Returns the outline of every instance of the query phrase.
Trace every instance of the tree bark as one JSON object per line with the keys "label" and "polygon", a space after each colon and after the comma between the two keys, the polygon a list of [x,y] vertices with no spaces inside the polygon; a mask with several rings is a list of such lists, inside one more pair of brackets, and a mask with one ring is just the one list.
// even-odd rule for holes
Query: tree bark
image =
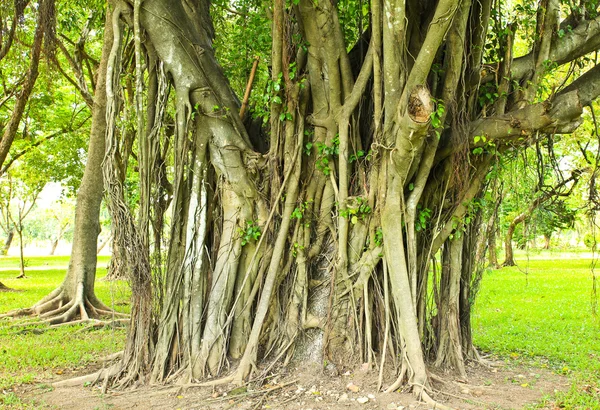
{"label": "tree bark", "polygon": [[105,149],[106,117],[106,70],[108,55],[110,51],[112,34],[111,13],[107,10],[107,22],[105,26],[105,41],[102,52],[102,58],[98,71],[98,86],[95,93],[92,122],[86,166],[77,196],[72,249],[67,272],[65,278],[60,286],[29,309],[12,312],[16,314],[36,314],[50,323],[54,324],[77,320],[85,320],[115,314],[95,296],[94,287],[97,259],[97,239],[100,232],[99,215],[103,192],[103,183],[101,167]]}
{"label": "tree bark", "polygon": [[0,251],[0,255],[4,255],[3,256],[7,255],[13,240],[14,236],[14,229],[11,229],[8,233],[7,238],[2,250]]}
{"label": "tree bark", "polygon": [[23,235],[23,231],[22,224],[21,226],[17,228],[17,232],[19,239],[19,253],[20,269],[20,273],[17,277],[18,279],[23,278],[25,278],[25,271],[24,252]]}
{"label": "tree bark", "polygon": [[[270,147],[265,157],[254,149],[239,116],[239,104],[214,56],[208,1],[114,0],[114,41],[108,64],[106,153],[103,170],[116,247],[122,248],[132,284],[132,322],[124,358],[108,379],[123,387],[145,379],[158,383],[180,378],[186,383],[205,379],[204,384],[243,383],[268,360],[289,362],[297,352],[314,350],[309,358],[322,363],[321,357],[343,366],[358,360],[372,364],[375,350],[392,359],[400,370],[389,392],[407,383],[415,394],[435,408],[445,408],[432,400],[426,359],[465,376],[465,361],[479,359],[471,341],[470,309],[482,271],[473,261],[484,252],[478,236],[482,194],[493,159],[511,144],[530,144],[523,136],[547,130],[566,132],[577,125],[584,105],[600,93],[600,77],[595,67],[549,101],[521,107],[510,99],[489,107],[491,116],[479,105],[481,70],[492,1],[442,0],[435,4],[373,0],[371,12],[375,13],[368,47],[357,46],[356,65],[346,49],[341,11],[332,2],[318,3],[302,0],[289,8],[280,0],[273,3],[272,68],[269,85]],[[128,104],[134,105],[140,181],[138,209],[127,202],[123,176],[128,165],[118,159],[122,136],[117,124],[132,119],[120,104],[122,40],[130,30],[134,34],[136,88]],[[165,178],[172,178],[172,217],[165,218],[166,207],[153,194],[167,190],[154,162],[171,161]],[[444,246],[441,284],[430,289],[429,261]],[[553,55],[548,29],[535,60]],[[166,117],[169,87],[173,89],[174,118]],[[172,145],[160,130],[175,122]],[[319,342],[301,347],[306,329]],[[436,316],[431,320],[430,292],[434,293]],[[229,363],[238,363],[231,373],[219,379]],[[514,92],[513,82],[504,82],[502,88]],[[159,243],[167,236],[166,251]],[[170,233],[163,236],[168,219]]]}

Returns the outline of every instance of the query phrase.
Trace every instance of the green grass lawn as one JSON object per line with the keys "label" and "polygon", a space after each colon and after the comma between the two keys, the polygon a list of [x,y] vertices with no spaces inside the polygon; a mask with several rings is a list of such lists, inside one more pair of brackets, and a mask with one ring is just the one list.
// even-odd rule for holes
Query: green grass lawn
{"label": "green grass lawn", "polygon": [[474,341],[478,347],[508,360],[549,368],[557,372],[569,375],[572,381],[572,387],[568,393],[560,393],[555,397],[549,399],[561,407],[572,409],[600,409],[600,338],[600,319],[592,315],[591,302],[592,278],[589,259],[566,259],[520,261],[520,268],[507,268],[487,272],[484,276],[473,314]]}
{"label": "green grass lawn", "polygon": [[[54,267],[66,267],[69,262],[70,256],[28,256],[24,257],[26,271],[28,267],[36,270]],[[20,258],[12,256],[9,257],[5,256],[0,256],[0,270],[11,269],[19,270],[20,265]],[[110,256],[98,256],[98,268],[105,268],[110,259]]]}
{"label": "green grass lawn", "polygon": [[[548,368],[558,373],[566,374],[572,382],[571,390],[548,398],[537,407],[550,404],[569,409],[600,409],[600,319],[591,315],[591,285],[590,260],[573,257],[548,260],[530,259],[529,263],[521,259],[521,269],[527,268],[527,276],[518,268],[507,268],[485,273],[473,313],[474,341],[478,347],[511,363]],[[81,369],[100,358],[124,348],[125,329],[109,329],[81,332],[82,327],[74,326],[49,330],[41,334],[21,333],[19,328],[12,327],[15,321],[3,320],[0,324],[0,392],[0,408],[26,408],[27,404],[23,403],[10,391],[10,387],[23,383],[40,383],[47,380],[54,374]],[[14,279],[18,272],[18,258],[0,258],[0,282],[22,292],[0,293],[0,312],[22,307],[29,307],[61,283],[69,259],[64,257],[29,258],[29,271],[26,279]],[[96,284],[97,293],[104,302],[120,311],[128,310],[129,288],[125,283],[98,280]],[[106,259],[101,258],[98,271],[99,279],[106,274]]]}
{"label": "green grass lawn", "polygon": [[[23,333],[22,328],[13,326],[23,321],[19,319],[11,320],[0,320],[0,391],[6,390],[0,397],[0,408],[20,408],[24,406],[9,389],[13,386],[23,383],[37,383],[48,380],[52,375],[81,369],[105,356],[123,349],[126,331],[122,328],[109,328],[81,331],[86,326],[70,326],[48,330],[41,334]],[[64,278],[69,257],[29,257],[29,270],[25,279],[14,279],[18,274],[18,258],[0,257],[0,282],[20,292],[0,292],[0,313],[4,313],[12,309],[30,307],[58,286]],[[96,293],[103,302],[118,311],[127,312],[130,293],[128,285],[120,280],[111,282],[96,280]],[[106,257],[99,257],[98,280],[106,275]]]}

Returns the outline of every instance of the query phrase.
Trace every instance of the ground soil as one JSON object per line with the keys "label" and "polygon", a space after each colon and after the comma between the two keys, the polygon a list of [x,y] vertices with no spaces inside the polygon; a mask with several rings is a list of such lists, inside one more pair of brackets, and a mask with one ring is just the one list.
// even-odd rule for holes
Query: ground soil
{"label": "ground soil", "polygon": [[[84,410],[167,409],[245,409],[280,409],[303,410],[329,409],[333,410],[360,409],[406,410],[417,409],[427,410],[433,407],[418,402],[409,394],[402,392],[385,393],[377,392],[378,371],[362,367],[352,370],[335,370],[328,375],[321,371],[302,370],[295,368],[282,371],[263,381],[262,386],[254,385],[237,389],[225,386],[218,388],[186,388],[167,386],[146,386],[124,391],[109,391],[103,394],[100,386],[52,388],[50,383],[63,379],[73,377],[79,374],[65,372],[44,384],[17,386],[15,393],[38,409]],[[444,382],[434,381],[435,399],[447,406],[457,409],[521,409],[526,405],[538,402],[545,396],[553,394],[557,390],[566,390],[569,386],[568,380],[545,369],[512,366],[502,362],[494,362],[491,367],[478,365],[468,367],[468,380],[461,380],[448,374],[437,373],[434,379],[443,378]],[[555,408],[550,404],[547,409]]]}

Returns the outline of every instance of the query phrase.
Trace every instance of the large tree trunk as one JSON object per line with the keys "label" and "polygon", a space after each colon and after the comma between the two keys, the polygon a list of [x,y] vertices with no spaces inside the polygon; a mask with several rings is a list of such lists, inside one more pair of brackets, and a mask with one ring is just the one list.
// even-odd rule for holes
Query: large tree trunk
{"label": "large tree trunk", "polygon": [[97,239],[100,232],[99,215],[103,192],[103,183],[101,167],[105,149],[106,115],[106,71],[108,56],[111,48],[112,30],[110,12],[107,12],[107,23],[105,27],[105,41],[100,65],[98,69],[98,85],[94,99],[93,114],[86,166],[77,197],[72,250],[67,272],[62,284],[30,309],[24,309],[8,314],[36,314],[50,323],[54,324],[77,320],[83,321],[108,315],[116,314],[96,297],[94,287],[97,259]]}
{"label": "large tree trunk", "polygon": [[[213,55],[209,1],[114,0],[114,42],[108,65],[106,155],[103,170],[116,247],[121,247],[132,285],[132,324],[123,361],[108,372],[109,379],[125,386],[149,378],[152,382],[209,380],[205,384],[242,383],[267,360],[291,360],[302,348],[304,330],[316,335],[322,350],[309,356],[319,362],[323,353],[328,360],[344,365],[374,360],[374,351],[393,360],[400,370],[388,391],[407,383],[416,395],[437,408],[445,408],[432,401],[426,359],[465,374],[465,360],[478,358],[471,343],[470,308],[481,273],[471,255],[482,255],[478,229],[470,230],[495,153],[489,146],[490,140],[504,149],[518,137],[548,129],[572,130],[586,105],[600,92],[600,69],[595,68],[548,102],[521,106],[521,100],[481,108],[478,89],[492,1],[396,2],[372,0],[368,47],[359,47],[351,60],[345,42],[340,15],[333,3],[302,0],[290,8],[281,0],[273,1],[269,152],[264,157],[254,149],[238,114],[239,104]],[[135,118],[140,176],[138,208],[132,208],[126,199],[120,150],[123,136],[117,126],[127,113],[120,106],[121,68],[122,39],[133,33],[135,56]],[[168,234],[164,216],[167,206],[158,200],[168,189],[156,167],[172,156],[172,211]],[[555,1],[539,16],[549,19],[534,59],[534,69],[551,56],[548,34],[553,32]],[[174,90],[175,132],[172,137],[163,133],[169,86]],[[444,247],[442,280],[433,277],[433,291],[429,285],[430,260]],[[437,315],[433,317],[427,302],[434,291]],[[226,377],[218,378],[234,360],[237,365]],[[352,160],[369,150],[369,159]],[[169,239],[163,250],[161,238]]]}

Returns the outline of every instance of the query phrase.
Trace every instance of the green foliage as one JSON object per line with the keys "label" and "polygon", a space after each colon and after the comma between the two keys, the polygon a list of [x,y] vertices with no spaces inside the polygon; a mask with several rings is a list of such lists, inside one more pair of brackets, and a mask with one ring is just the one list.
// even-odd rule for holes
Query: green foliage
{"label": "green foliage", "polygon": [[315,163],[316,168],[322,172],[326,176],[330,175],[331,171],[330,161],[337,157],[339,153],[339,136],[336,136],[333,140],[331,145],[327,145],[318,141],[314,145],[317,149],[318,156]]}
{"label": "green foliage", "polygon": [[357,150],[355,153],[351,154],[349,158],[349,162],[352,163],[357,161],[364,157],[365,157],[365,152],[362,150]]}
{"label": "green foliage", "polygon": [[360,220],[364,220],[367,216],[371,214],[372,210],[368,204],[368,200],[361,197],[356,197],[349,203],[345,209],[340,209],[339,214],[344,218],[349,218],[352,224],[356,224]]}
{"label": "green foliage", "polygon": [[421,209],[419,205],[418,213],[417,217],[415,221],[415,230],[418,232],[426,229],[427,225],[428,222],[432,215],[432,210],[428,208],[423,208]]}
{"label": "green foliage", "polygon": [[442,100],[436,100],[435,103],[435,109],[430,115],[431,124],[434,129],[435,129],[439,128],[443,126],[442,122],[442,118],[445,112],[445,106]]}
{"label": "green foliage", "polygon": [[292,253],[293,257],[297,257],[299,251],[304,250],[305,248],[305,247],[297,242],[294,242],[292,249]]}
{"label": "green foliage", "polygon": [[269,4],[259,0],[243,0],[233,3],[223,0],[211,1],[211,15],[215,29],[214,49],[216,57],[237,96],[242,96],[248,81],[252,66],[255,58],[260,58],[250,100],[250,112],[254,118],[261,118],[265,124],[269,121],[271,101],[281,105],[282,101],[279,93],[283,86],[283,80],[281,75],[275,83],[271,79],[269,70],[271,54],[271,23],[269,19]]}
{"label": "green foliage", "polygon": [[370,11],[368,2],[359,0],[341,0],[337,2],[338,14],[345,42],[349,51],[357,42],[361,34],[361,30],[364,30],[369,24],[369,17]]}
{"label": "green foliage", "polygon": [[261,229],[255,221],[246,221],[245,228],[243,229],[238,229],[242,239],[241,245],[244,246],[251,242],[256,242],[260,238],[261,234]]}
{"label": "green foliage", "polygon": [[[290,219],[295,219],[299,221],[303,219],[303,218],[306,219],[305,216],[306,211],[309,209],[310,204],[312,204],[314,200],[310,199],[309,200],[302,202],[299,206],[295,207],[290,216]],[[309,221],[305,219],[305,226],[309,226]]]}
{"label": "green foliage", "polygon": [[382,246],[383,244],[383,233],[381,227],[378,227],[376,231],[375,232],[375,244],[378,246]]}
{"label": "green foliage", "polygon": [[594,235],[590,233],[588,233],[584,235],[583,241],[586,247],[592,250],[597,250],[598,245],[600,242],[600,235]]}
{"label": "green foliage", "polygon": [[497,91],[497,86],[492,83],[485,83],[480,87],[478,100],[481,107],[492,104],[498,99],[499,95]]}

